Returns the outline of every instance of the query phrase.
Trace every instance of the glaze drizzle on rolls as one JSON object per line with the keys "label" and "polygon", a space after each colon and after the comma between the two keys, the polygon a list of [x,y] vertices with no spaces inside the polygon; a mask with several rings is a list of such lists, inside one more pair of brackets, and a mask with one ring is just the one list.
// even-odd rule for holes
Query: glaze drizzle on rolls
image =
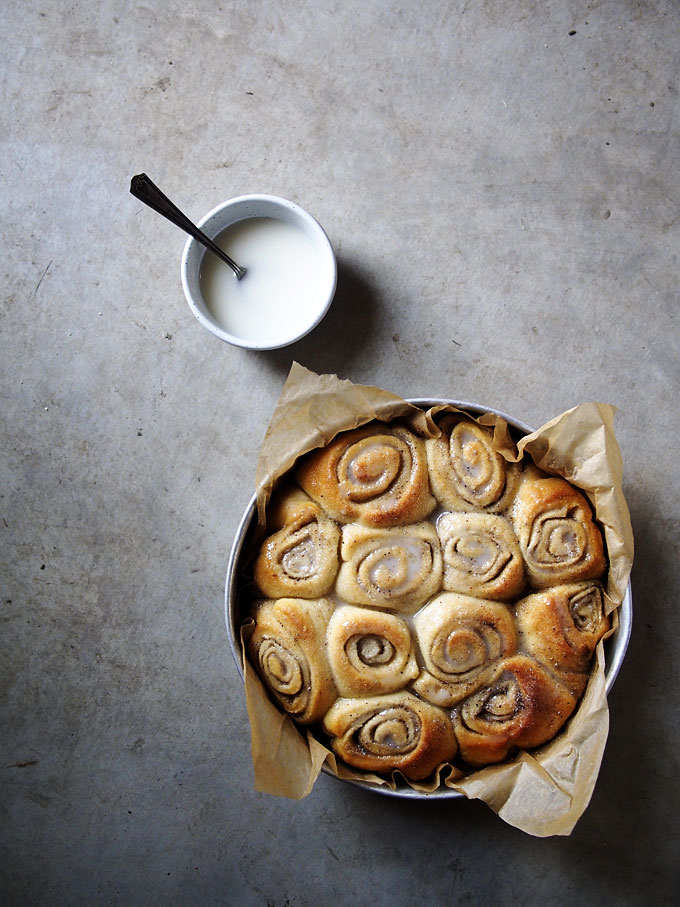
{"label": "glaze drizzle on rolls", "polygon": [[483,683],[498,659],[517,652],[517,636],[513,616],[507,605],[445,591],[421,609],[414,619],[414,630],[422,658],[423,668],[413,687],[424,698],[438,705],[452,706],[469,695]]}
{"label": "glaze drizzle on rolls", "polygon": [[336,591],[341,598],[354,603],[390,608],[401,613],[412,613],[440,589],[442,574],[442,555],[436,531],[431,523],[421,522],[410,526],[387,529],[374,529],[355,524],[347,525],[342,528],[341,563],[337,579]]}
{"label": "glaze drizzle on rolls", "polygon": [[288,597],[314,598],[328,594],[334,585],[338,567],[338,545],[340,533],[337,525],[316,507],[301,516],[268,538],[262,547],[254,564],[253,575],[256,587],[261,594],[271,598]]}
{"label": "glaze drizzle on rolls", "polygon": [[326,447],[307,455],[295,474],[298,484],[335,519],[341,523],[355,521],[365,525],[384,527],[402,525],[424,519],[437,505],[430,492],[424,442],[403,426],[387,427],[379,423],[372,423],[361,428],[340,434]]}
{"label": "glaze drizzle on rolls", "polygon": [[506,510],[511,503],[517,484],[520,468],[517,464],[508,462],[493,446],[493,431],[460,416],[445,416],[439,421],[442,437],[426,440],[426,447],[431,484],[434,495],[441,506],[452,511],[469,511],[500,512]]}
{"label": "glaze drizzle on rolls", "polygon": [[463,512],[463,513],[443,513],[437,521],[437,531],[442,545],[444,568],[443,586],[447,591],[465,593],[493,600],[509,600],[521,593],[525,584],[525,568],[519,545],[511,524],[505,517],[495,514]]}
{"label": "glaze drizzle on rolls", "polygon": [[275,700],[296,722],[321,728],[335,754],[356,770],[388,774],[396,770],[410,780],[424,780],[446,761],[465,771],[511,758],[517,750],[547,743],[565,724],[586,687],[596,645],[608,629],[602,583],[607,565],[603,538],[585,494],[564,479],[544,474],[529,460],[510,462],[506,433],[479,424],[459,413],[434,417],[442,436],[424,441],[402,425],[375,422],[337,435],[325,448],[303,455],[267,507],[267,534],[254,556],[253,583],[264,597],[252,610],[255,627],[247,647],[251,659]]}

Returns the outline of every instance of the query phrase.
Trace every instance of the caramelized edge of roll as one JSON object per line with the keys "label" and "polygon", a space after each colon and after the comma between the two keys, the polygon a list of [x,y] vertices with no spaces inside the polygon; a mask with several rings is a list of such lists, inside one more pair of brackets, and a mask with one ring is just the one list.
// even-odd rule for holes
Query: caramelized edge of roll
{"label": "caramelized edge of roll", "polygon": [[[295,513],[292,520],[263,541],[253,566],[253,578],[257,589],[268,598],[296,597],[314,599],[328,594],[333,588],[339,567],[339,552],[340,530],[336,523],[326,516],[317,505],[311,502]],[[286,567],[286,557],[294,557],[296,550],[298,567],[291,559],[290,566]]]}
{"label": "caramelized edge of roll", "polygon": [[[436,502],[430,491],[427,461],[424,442],[408,429],[401,425],[388,426],[379,422],[373,422],[359,428],[340,433],[327,446],[307,453],[295,470],[295,481],[335,519],[341,522],[355,522],[381,527],[404,525],[422,520],[434,510]],[[347,468],[345,460],[353,445],[361,445],[374,439],[378,444],[381,437],[394,440],[407,448],[409,461],[406,465],[407,476],[404,481],[402,464],[386,463],[387,477],[383,483],[383,477],[367,475],[364,490],[359,485],[354,496],[349,494],[347,488],[343,489],[343,478],[339,473]],[[378,487],[385,486],[381,492],[373,496],[369,493],[371,484]],[[386,447],[394,449],[393,442],[389,441]],[[374,468],[374,464],[367,464],[367,468]]]}
{"label": "caramelized edge of roll", "polygon": [[247,644],[251,660],[266,687],[287,713],[301,724],[308,724],[321,718],[337,697],[337,692],[326,654],[325,642],[326,628],[334,607],[330,599],[322,598],[314,600],[283,598],[275,601],[267,600],[259,602],[254,611],[255,626]]}
{"label": "caramelized edge of roll", "polygon": [[[607,568],[603,535],[595,520],[590,503],[581,491],[562,477],[548,475],[530,465],[525,471],[514,501],[510,516],[521,548],[532,588],[539,589],[576,582],[601,578]],[[546,552],[550,556],[550,545],[569,545],[569,533],[575,534],[580,549],[575,553],[566,553],[562,559],[557,554],[547,560],[543,559]],[[560,535],[556,540],[550,537],[558,531]]]}
{"label": "caramelized edge of roll", "polygon": [[330,708],[323,721],[323,728],[330,737],[332,750],[349,765],[364,770],[384,773],[399,770],[405,777],[415,780],[424,780],[439,766],[453,759],[457,751],[457,745],[450,718],[445,711],[421,700],[412,694],[403,691],[399,693],[360,699],[340,699]]}
{"label": "caramelized edge of roll", "polygon": [[501,661],[497,666],[493,679],[457,706],[453,714],[453,721],[461,757],[468,764],[476,767],[503,761],[518,749],[528,749],[541,745],[554,737],[574,711],[578,697],[536,660],[527,655],[520,654]]}

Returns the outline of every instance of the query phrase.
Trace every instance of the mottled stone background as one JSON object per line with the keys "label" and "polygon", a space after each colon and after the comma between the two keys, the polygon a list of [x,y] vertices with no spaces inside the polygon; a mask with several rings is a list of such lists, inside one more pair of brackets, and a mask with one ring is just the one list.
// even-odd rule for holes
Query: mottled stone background
{"label": "mottled stone background", "polygon": [[[0,336],[0,618],[0,897],[5,905],[222,904],[303,907],[336,904],[670,904],[678,885],[678,550],[679,478],[678,254],[680,242],[680,6],[673,0],[482,0],[472,1],[207,0],[4,0],[1,14],[0,197],[3,242]],[[638,550],[633,576],[635,619],[629,654],[610,698],[611,734],[593,801],[571,837],[538,840],[509,827],[479,802],[416,804],[366,793],[323,776],[308,799],[295,803],[254,793],[243,691],[224,631],[222,593],[229,546],[253,488],[255,456],[291,361],[411,396],[447,396],[490,404],[536,426],[581,401],[613,402]],[[228,347],[202,330],[185,304],[178,273],[184,235],[129,195],[129,177],[144,170],[196,220],[224,198],[249,192],[281,194],[302,204],[324,224],[339,258],[339,285],[332,309],[320,327],[293,348],[259,354]]]}

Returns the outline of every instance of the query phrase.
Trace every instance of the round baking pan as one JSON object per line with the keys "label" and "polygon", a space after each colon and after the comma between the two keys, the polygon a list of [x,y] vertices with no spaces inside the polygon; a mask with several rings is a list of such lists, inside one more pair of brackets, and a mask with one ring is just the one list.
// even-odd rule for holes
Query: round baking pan
{"label": "round baking pan", "polygon": [[[239,523],[228,561],[225,588],[225,617],[230,648],[242,679],[243,675],[242,656],[240,641],[240,628],[243,616],[240,612],[240,584],[243,577],[242,558],[249,549],[249,543],[254,533],[257,520],[256,496],[253,495]],[[622,603],[618,609],[618,626],[605,642],[605,673],[607,694],[611,690],[621,666],[628,646],[632,627],[632,589],[629,581]],[[532,427],[496,409],[469,402],[446,399],[411,398],[407,401],[426,410],[436,405],[451,405],[474,416],[491,413],[502,417],[514,431],[517,438],[535,431]],[[426,793],[415,790],[404,781],[394,788],[365,781],[349,779],[339,779],[386,796],[417,799],[454,799],[464,797],[461,793],[445,787]],[[336,777],[324,763],[322,771]]]}

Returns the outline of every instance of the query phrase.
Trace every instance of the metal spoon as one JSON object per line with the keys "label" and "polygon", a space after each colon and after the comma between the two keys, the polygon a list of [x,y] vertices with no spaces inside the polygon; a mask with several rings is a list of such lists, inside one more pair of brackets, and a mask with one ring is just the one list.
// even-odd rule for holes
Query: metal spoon
{"label": "metal spoon", "polygon": [[246,269],[235,262],[228,255],[197,227],[192,222],[181,210],[162,193],[146,174],[142,173],[131,178],[130,191],[135,197],[179,227],[216,255],[232,269],[237,279],[241,280],[246,273]]}

